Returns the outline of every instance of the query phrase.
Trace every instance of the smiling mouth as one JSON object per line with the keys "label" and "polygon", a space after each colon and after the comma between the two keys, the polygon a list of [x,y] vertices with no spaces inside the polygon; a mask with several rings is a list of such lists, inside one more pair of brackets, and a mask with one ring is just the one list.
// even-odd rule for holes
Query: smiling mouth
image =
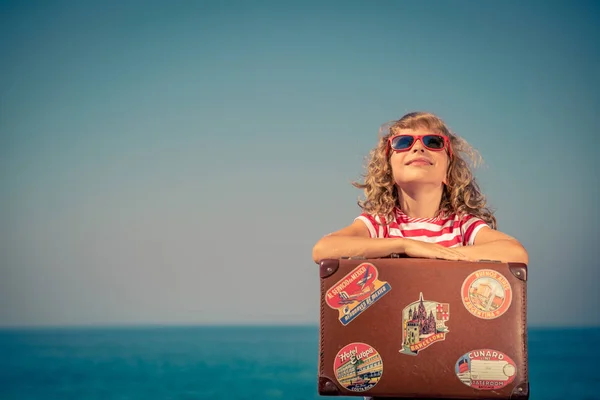
{"label": "smiling mouth", "polygon": [[415,159],[417,160],[413,160],[406,164],[407,165],[434,165],[429,160],[423,159]]}

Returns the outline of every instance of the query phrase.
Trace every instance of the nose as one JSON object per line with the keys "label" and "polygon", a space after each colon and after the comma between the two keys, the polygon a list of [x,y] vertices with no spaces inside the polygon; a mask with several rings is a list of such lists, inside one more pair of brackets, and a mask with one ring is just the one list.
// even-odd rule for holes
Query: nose
{"label": "nose", "polygon": [[414,143],[412,149],[413,152],[417,152],[419,151],[424,152],[424,148],[425,149],[421,139],[420,138],[416,138]]}

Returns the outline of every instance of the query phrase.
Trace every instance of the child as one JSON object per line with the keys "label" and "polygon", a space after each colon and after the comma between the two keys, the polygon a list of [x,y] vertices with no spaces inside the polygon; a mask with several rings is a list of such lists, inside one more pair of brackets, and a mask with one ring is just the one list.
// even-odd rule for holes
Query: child
{"label": "child", "polygon": [[358,188],[364,189],[366,200],[358,203],[363,211],[351,224],[320,239],[313,248],[313,258],[315,262],[327,258],[354,257],[377,258],[399,253],[411,257],[474,261],[482,259],[528,263],[528,254],[519,241],[497,230],[495,217],[487,207],[485,198],[481,193],[464,157],[476,154],[464,140],[451,133],[442,120],[431,113],[414,112],[381,127],[378,145],[371,152],[364,183],[353,183]]}

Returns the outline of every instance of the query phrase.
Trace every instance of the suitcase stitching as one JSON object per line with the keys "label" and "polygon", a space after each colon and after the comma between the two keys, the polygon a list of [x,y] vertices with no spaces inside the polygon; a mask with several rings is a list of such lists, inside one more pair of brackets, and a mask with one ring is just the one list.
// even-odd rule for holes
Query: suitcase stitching
{"label": "suitcase stitching", "polygon": [[[320,301],[320,369],[322,374],[324,371],[324,339],[324,306],[323,301]],[[325,280],[321,279],[321,296],[324,297],[324,281]]]}
{"label": "suitcase stitching", "polygon": [[524,353],[523,363],[524,379],[528,384],[528,355],[527,350],[528,352],[527,339],[528,335],[527,334],[527,317],[526,294],[526,280],[522,284],[522,325],[524,330],[523,343],[523,355]]}

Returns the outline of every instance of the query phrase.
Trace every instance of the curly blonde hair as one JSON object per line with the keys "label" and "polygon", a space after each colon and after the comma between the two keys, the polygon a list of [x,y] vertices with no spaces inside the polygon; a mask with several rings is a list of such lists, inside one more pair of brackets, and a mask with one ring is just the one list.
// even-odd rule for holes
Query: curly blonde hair
{"label": "curly blonde hair", "polygon": [[470,158],[473,168],[482,160],[479,153],[475,150],[463,139],[452,133],[441,119],[432,113],[422,112],[412,112],[404,116],[399,120],[383,125],[380,131],[380,137],[378,145],[370,151],[364,183],[352,182],[353,186],[363,190],[366,198],[363,202],[359,199],[358,204],[364,212],[374,215],[384,216],[387,220],[394,219],[393,210],[398,204],[398,193],[393,177],[389,158],[392,152],[386,157],[386,152],[388,145],[388,138],[399,129],[424,129],[447,136],[450,140],[450,146],[452,154],[443,191],[441,202],[436,216],[456,214],[461,215],[470,214],[482,219],[493,229],[497,229],[496,219],[492,212],[486,205],[486,198],[481,192],[467,162]]}

